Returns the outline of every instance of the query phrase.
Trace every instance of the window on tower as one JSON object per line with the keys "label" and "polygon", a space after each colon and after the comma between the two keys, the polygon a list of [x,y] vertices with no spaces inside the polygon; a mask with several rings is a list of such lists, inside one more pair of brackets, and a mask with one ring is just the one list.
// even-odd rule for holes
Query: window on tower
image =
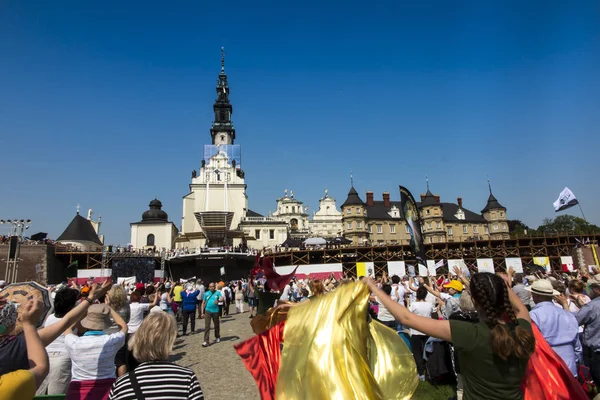
{"label": "window on tower", "polygon": [[155,244],[155,235],[153,234],[149,234],[147,237],[147,246],[154,246]]}
{"label": "window on tower", "polygon": [[222,122],[226,121],[226,115],[225,111],[220,111],[219,116],[220,121]]}
{"label": "window on tower", "polygon": [[225,135],[221,135],[221,142],[225,142]]}

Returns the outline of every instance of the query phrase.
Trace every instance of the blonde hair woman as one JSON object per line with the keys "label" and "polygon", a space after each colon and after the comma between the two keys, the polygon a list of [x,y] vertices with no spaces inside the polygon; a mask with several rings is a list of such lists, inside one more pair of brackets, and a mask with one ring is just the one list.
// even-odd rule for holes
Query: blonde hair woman
{"label": "blonde hair woman", "polygon": [[[125,323],[129,323],[130,317],[130,307],[127,300],[127,295],[125,289],[122,285],[113,285],[106,296],[105,301],[114,311],[122,317]],[[127,336],[125,343],[121,349],[120,348],[115,357],[115,365],[117,369],[117,376],[121,376],[126,373],[128,369],[127,362],[128,353],[127,352]],[[107,332],[112,333],[119,331],[118,325],[117,327],[115,323]]]}
{"label": "blonde hair woman", "polygon": [[163,398],[167,392],[170,399],[203,399],[203,393],[194,372],[187,368],[182,367],[168,361],[169,356],[172,350],[177,334],[177,325],[174,317],[166,313],[151,313],[142,323],[136,333],[129,342],[129,349],[141,364],[127,374],[117,379],[110,392],[109,399],[116,400],[154,399]]}

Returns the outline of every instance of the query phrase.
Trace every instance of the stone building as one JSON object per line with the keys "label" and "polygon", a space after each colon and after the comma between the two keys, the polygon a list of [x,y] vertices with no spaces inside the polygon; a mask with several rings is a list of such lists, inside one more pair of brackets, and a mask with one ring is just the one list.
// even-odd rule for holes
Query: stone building
{"label": "stone building", "polygon": [[314,212],[312,219],[309,222],[309,227],[310,235],[314,237],[332,238],[341,236],[343,231],[342,220],[342,213],[337,208],[335,199],[329,195],[327,190],[325,190],[325,196],[319,200],[319,207],[318,211]]}
{"label": "stone building", "polygon": [[174,223],[168,220],[168,214],[162,210],[162,203],[156,198],[149,203],[149,209],[143,213],[141,221],[130,224],[131,230],[131,243],[134,248],[139,249],[151,249],[160,250],[164,249],[168,250],[173,248],[174,241],[178,234],[178,230]]}
{"label": "stone building", "polygon": [[290,190],[289,195],[287,189],[286,189],[282,198],[277,199],[277,209],[270,215],[279,220],[284,221],[289,225],[289,237],[299,237],[303,238],[309,235],[308,207],[304,207],[303,202],[295,198],[293,191]]}
{"label": "stone building", "polygon": [[[421,195],[418,205],[420,210],[423,224],[422,229],[425,243],[433,243],[454,242],[495,239],[509,239],[506,210],[493,195],[490,186],[490,195],[486,205],[480,214],[463,207],[463,199],[459,197],[456,203],[446,202],[441,202],[439,195],[433,194],[427,186],[427,192]],[[366,192],[366,202],[362,201],[352,186],[346,200],[342,206],[344,236],[356,245],[383,245],[406,244],[411,240],[408,228],[402,216],[400,201],[391,201],[389,192],[384,192],[381,200],[374,200],[374,194],[370,191]]]}

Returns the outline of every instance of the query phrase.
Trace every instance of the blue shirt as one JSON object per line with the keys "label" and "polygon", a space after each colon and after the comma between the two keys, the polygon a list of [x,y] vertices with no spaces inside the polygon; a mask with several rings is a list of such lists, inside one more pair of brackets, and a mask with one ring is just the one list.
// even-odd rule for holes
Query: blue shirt
{"label": "blue shirt", "polygon": [[600,297],[596,297],[596,298],[582,307],[578,312],[574,313],[578,323],[584,326],[583,338],[584,344],[596,352],[600,352]]}
{"label": "blue shirt", "polygon": [[195,311],[196,309],[196,297],[199,293],[199,290],[197,290],[193,292],[182,291],[181,293],[183,310],[186,311]]}
{"label": "blue shirt", "polygon": [[218,291],[213,292],[209,291],[207,291],[204,296],[204,300],[206,305],[205,310],[207,312],[213,313],[217,313],[219,312],[219,308],[215,301],[222,297],[222,294]]}
{"label": "blue shirt", "polygon": [[576,318],[569,312],[554,305],[552,301],[545,301],[535,305],[530,312],[530,316],[532,320],[538,327],[543,336],[556,353],[563,359],[575,377],[577,375],[577,361],[582,360],[582,349],[578,334],[579,325]]}

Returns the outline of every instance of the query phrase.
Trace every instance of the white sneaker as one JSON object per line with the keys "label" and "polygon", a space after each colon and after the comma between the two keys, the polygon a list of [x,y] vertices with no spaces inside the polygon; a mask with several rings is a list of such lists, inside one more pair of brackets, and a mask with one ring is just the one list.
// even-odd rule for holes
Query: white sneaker
{"label": "white sneaker", "polygon": [[220,342],[220,338],[217,338],[215,341],[215,343],[219,343]]}
{"label": "white sneaker", "polygon": [[203,342],[202,346],[204,347],[208,347],[208,343],[207,342]]}

